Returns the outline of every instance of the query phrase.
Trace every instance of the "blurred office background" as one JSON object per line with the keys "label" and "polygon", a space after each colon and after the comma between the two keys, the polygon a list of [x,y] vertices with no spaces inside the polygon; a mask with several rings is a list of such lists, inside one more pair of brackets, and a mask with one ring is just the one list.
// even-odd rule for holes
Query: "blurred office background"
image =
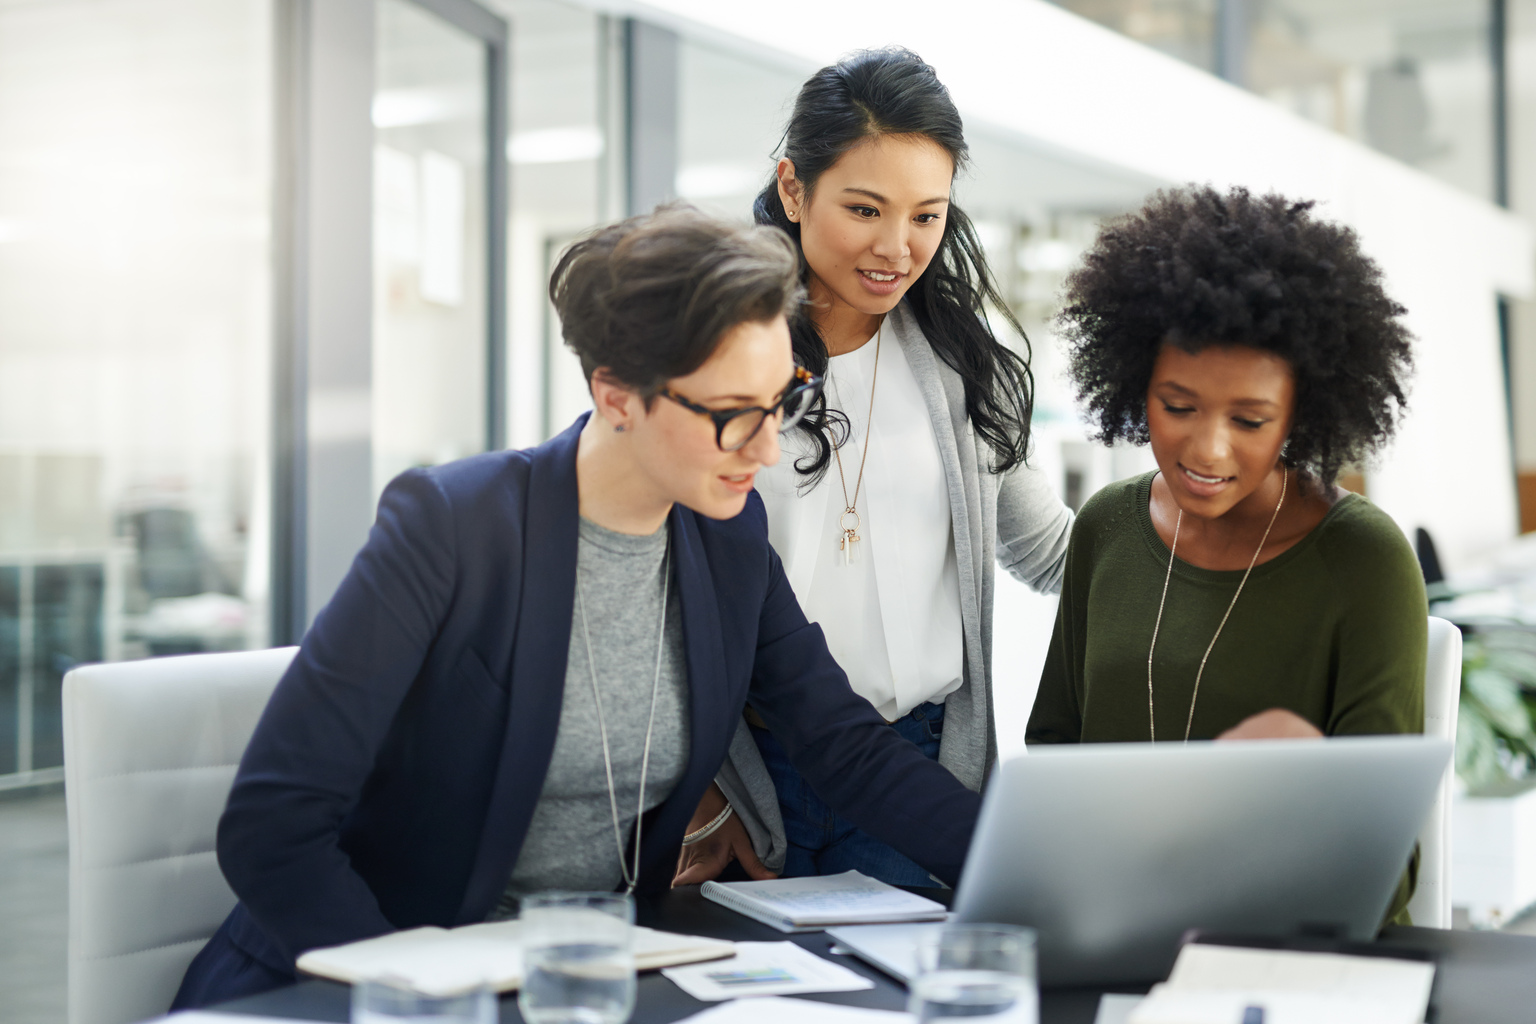
{"label": "blurred office background", "polygon": [[[381,487],[401,469],[544,440],[588,406],[584,385],[543,292],[559,248],[588,228],[676,196],[739,219],[769,175],[788,106],[806,74],[856,46],[905,43],[933,63],[965,113],[975,164],[957,185],[1031,344],[1038,390],[1035,456],[1075,507],[1102,484],[1150,466],[1146,452],[1087,443],[1049,326],[1061,281],[1104,218],[1136,207],[1150,189],[1189,180],[1281,189],[1357,227],[1421,339],[1412,413],[1392,453],[1346,478],[1388,510],[1410,536],[1426,529],[1448,574],[1483,572],[1536,524],[1536,240],[1536,0],[977,0],[869,6],[840,0],[792,9],[707,0],[0,0],[0,790],[57,785],[61,778],[60,678],[75,663],[296,643],[362,543]],[[1005,585],[998,604],[999,733],[1004,752],[1018,749],[1055,603]],[[0,990],[19,964],[0,947]]]}

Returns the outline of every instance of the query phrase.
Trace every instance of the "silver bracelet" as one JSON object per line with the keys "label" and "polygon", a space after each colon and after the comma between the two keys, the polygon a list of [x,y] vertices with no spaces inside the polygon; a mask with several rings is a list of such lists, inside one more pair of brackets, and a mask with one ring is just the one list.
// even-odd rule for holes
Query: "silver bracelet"
{"label": "silver bracelet", "polygon": [[708,837],[720,828],[729,818],[733,812],[732,806],[727,802],[723,810],[716,815],[712,820],[694,832],[686,834],[681,841],[684,847],[694,845]]}

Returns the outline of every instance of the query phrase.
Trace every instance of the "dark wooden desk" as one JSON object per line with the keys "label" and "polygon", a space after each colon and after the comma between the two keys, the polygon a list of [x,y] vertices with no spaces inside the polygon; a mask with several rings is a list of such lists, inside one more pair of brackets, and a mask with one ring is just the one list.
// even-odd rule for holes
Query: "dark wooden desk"
{"label": "dark wooden desk", "polygon": [[[1388,946],[1432,951],[1438,956],[1435,1024],[1487,1024],[1536,1021],[1536,937],[1401,927],[1390,931],[1381,941]],[[830,940],[822,933],[787,936],[703,899],[694,888],[676,890],[661,898],[641,901],[636,914],[640,924],[665,930],[742,941],[790,940],[874,980],[875,989],[801,997],[880,1009],[903,1010],[907,999],[904,987],[854,958],[829,954]],[[221,1005],[218,1010],[303,1020],[345,1022],[349,1019],[349,987],[334,983],[311,979],[281,990]],[[712,1005],[694,1000],[655,971],[640,975],[634,1024],[670,1024]],[[1041,1024],[1093,1024],[1101,990],[1047,989],[1041,993]],[[522,1024],[513,995],[500,1000],[501,1024]],[[1116,991],[1144,991],[1130,987]]]}

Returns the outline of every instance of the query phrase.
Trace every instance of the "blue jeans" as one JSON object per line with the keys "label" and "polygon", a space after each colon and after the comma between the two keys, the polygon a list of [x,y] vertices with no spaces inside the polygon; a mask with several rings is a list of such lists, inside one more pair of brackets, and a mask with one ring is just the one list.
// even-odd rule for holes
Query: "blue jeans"
{"label": "blue jeans", "polygon": [[[811,788],[790,762],[779,742],[766,730],[752,726],[752,733],[776,788],[788,844],[786,861],[781,873],[784,878],[834,874],[853,869],[893,885],[933,887],[939,885],[924,868],[889,845],[875,839],[832,810]],[[899,735],[915,744],[929,760],[938,758],[944,713],[943,704],[924,703],[891,725]]]}

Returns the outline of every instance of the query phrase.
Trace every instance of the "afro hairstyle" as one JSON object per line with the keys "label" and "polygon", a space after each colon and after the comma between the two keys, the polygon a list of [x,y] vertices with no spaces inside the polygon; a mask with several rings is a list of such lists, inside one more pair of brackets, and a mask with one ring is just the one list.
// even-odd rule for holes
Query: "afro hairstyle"
{"label": "afro hairstyle", "polygon": [[1354,231],[1312,216],[1312,203],[1270,194],[1255,196],[1239,186],[1224,194],[1209,186],[1191,186],[1157,191],[1140,211],[1108,222],[1064,286],[1064,304],[1056,320],[1070,349],[1070,376],[1098,441],[1149,443],[1146,402],[1153,365],[1164,343],[1195,354],[1210,345],[1252,347],[1284,358],[1295,375],[1297,408],[1282,460],[1327,487],[1345,466],[1362,462],[1389,441],[1406,404],[1405,382],[1412,365],[1411,336],[1401,320],[1407,310],[1386,294],[1379,266],[1361,251]]}

